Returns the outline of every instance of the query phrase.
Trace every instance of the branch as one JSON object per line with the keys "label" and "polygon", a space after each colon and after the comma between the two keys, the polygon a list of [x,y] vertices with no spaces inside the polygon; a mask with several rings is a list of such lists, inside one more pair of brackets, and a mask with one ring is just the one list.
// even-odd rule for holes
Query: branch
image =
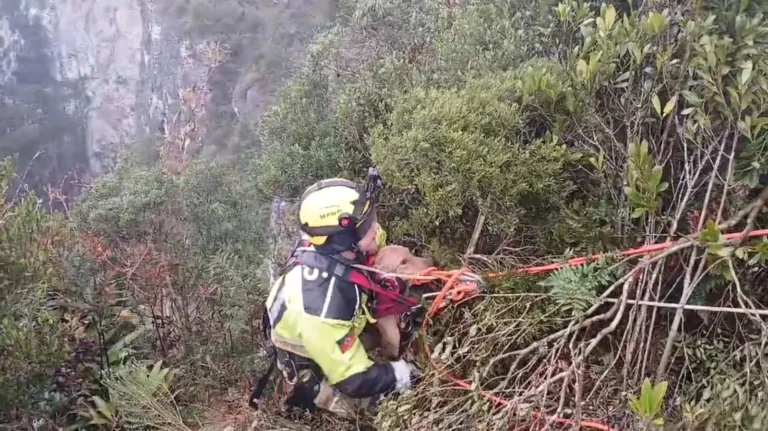
{"label": "branch", "polygon": [[726,174],[725,183],[723,186],[723,193],[719,207],[716,222],[720,222],[722,220],[722,216],[725,206],[726,199],[728,192],[731,180],[733,176],[734,167],[735,155],[738,139],[740,135],[737,129],[734,133],[732,141],[732,147],[731,152],[729,157],[729,161]]}
{"label": "branch", "polygon": [[486,218],[485,212],[482,209],[478,218],[475,225],[474,230],[467,249],[464,256],[466,258],[473,254],[476,246]]}
{"label": "branch", "polygon": [[768,200],[768,187],[765,187],[758,197],[750,206],[752,207],[749,213],[747,220],[747,224],[745,228],[739,238],[735,242],[737,246],[746,239],[747,235],[753,230],[756,218],[760,211],[765,205]]}
{"label": "branch", "polygon": [[738,224],[743,218],[748,216],[747,224],[748,225],[743,234],[745,237],[751,230],[751,225],[753,225],[755,219],[760,210],[768,201],[768,187],[766,187],[761,192],[757,199],[741,210],[730,219],[718,226],[718,229],[723,230],[728,230]]}
{"label": "branch", "polygon": [[[626,302],[630,304],[648,306],[660,308],[678,309],[696,311],[704,311],[730,313],[743,314],[756,314],[766,316],[768,316],[768,310],[757,310],[746,308],[723,307],[703,306],[683,304],[679,304],[631,299],[627,299]],[[607,298],[601,301],[608,303],[616,303],[622,301],[619,299],[611,298]]]}
{"label": "branch", "polygon": [[[723,144],[722,142],[723,147],[721,147],[719,151],[712,170],[712,176],[710,179],[702,206],[702,209],[697,228],[697,231],[701,231],[703,229],[704,221],[706,218],[707,208],[710,202],[712,191],[717,174],[724,152],[725,141],[726,141],[728,135],[726,133],[722,138]],[[734,133],[738,134],[738,129]]]}

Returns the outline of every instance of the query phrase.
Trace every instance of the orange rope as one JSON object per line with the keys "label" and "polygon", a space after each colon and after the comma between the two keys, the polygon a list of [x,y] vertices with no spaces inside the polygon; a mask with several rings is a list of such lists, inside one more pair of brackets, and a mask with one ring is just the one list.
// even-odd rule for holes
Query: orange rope
{"label": "orange rope", "polygon": [[[615,253],[593,255],[586,257],[573,258],[565,262],[541,266],[518,269],[513,273],[520,274],[536,274],[553,271],[568,266],[576,266],[611,255],[627,256],[625,257],[656,253],[666,250],[677,243],[668,241],[663,243],[648,245]],[[422,324],[422,329],[425,334],[428,329],[430,320],[448,303],[444,302],[463,274],[468,273],[470,268],[464,267],[458,270],[446,271],[440,271],[435,268],[429,268],[419,275],[431,276],[443,280],[445,284],[433,301]],[[432,366],[460,388],[467,390],[472,390],[472,385],[467,381],[450,374],[442,365],[432,359],[430,347],[425,342],[424,350]],[[576,425],[574,420],[550,416],[534,410],[532,414],[535,418],[567,425]],[[581,427],[604,431],[617,431],[607,425],[594,421],[581,421]],[[502,398],[488,391],[483,391],[480,396],[502,406],[510,406],[510,401]],[[745,237],[768,237],[768,229],[750,231]],[[509,272],[487,274],[487,278],[498,278],[510,274]],[[725,239],[735,239],[741,237],[742,233],[724,234]],[[421,280],[413,280],[417,284],[424,284]]]}
{"label": "orange rope", "polygon": [[[584,257],[573,258],[565,262],[541,266],[525,268],[514,271],[518,274],[537,274],[556,270],[566,266],[576,266],[608,256],[622,256],[627,257],[655,253],[663,251],[679,243],[668,241],[661,243],[648,245],[636,248],[612,253],[600,254]],[[745,238],[762,237],[768,237],[768,228],[761,230],[756,230],[748,232]],[[743,233],[739,232],[722,235],[724,239],[729,240],[735,239],[740,237]],[[486,276],[489,278],[499,278],[509,273],[493,273]]]}

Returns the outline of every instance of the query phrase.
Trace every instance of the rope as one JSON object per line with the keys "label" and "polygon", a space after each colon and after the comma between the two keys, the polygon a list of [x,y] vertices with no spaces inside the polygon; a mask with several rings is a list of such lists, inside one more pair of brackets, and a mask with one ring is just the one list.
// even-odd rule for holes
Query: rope
{"label": "rope", "polygon": [[[428,310],[422,325],[422,330],[426,333],[431,318],[433,317],[441,310],[443,302],[449,292],[462,275],[470,271],[465,267],[455,271],[448,271],[453,273],[438,294]],[[425,355],[429,358],[430,364],[449,380],[460,388],[471,391],[473,386],[467,381],[450,374],[441,364],[432,359],[431,351],[428,345],[424,344]],[[568,419],[550,416],[534,410],[531,413],[533,417],[566,425],[575,425],[575,421]],[[479,394],[484,398],[497,404],[509,407],[511,402],[487,391],[484,391]],[[593,421],[582,421],[581,425],[588,428],[605,431],[617,431],[606,425]]]}
{"label": "rope", "polygon": [[[633,257],[631,256],[643,255],[661,252],[681,242],[666,241],[662,243],[652,244],[612,253],[598,254],[585,257],[580,257],[571,259],[564,262],[541,266],[519,269],[514,272],[518,274],[536,274],[554,271],[563,267],[570,266],[578,266],[596,260],[607,257],[616,256]],[[768,237],[768,229],[750,231],[745,235],[741,232],[726,234],[722,236],[726,240],[732,240],[741,238]],[[508,272],[486,274],[488,278],[498,278],[510,274]]]}
{"label": "rope", "polygon": [[[426,333],[428,329],[431,318],[438,314],[447,304],[446,299],[456,284],[463,279],[477,279],[466,266],[457,270],[447,271],[439,271],[435,268],[429,268],[417,276],[412,276],[386,273],[378,270],[373,271],[389,276],[393,276],[415,280],[413,284],[424,284],[429,281],[438,280],[446,281],[444,285],[438,293],[428,310],[421,329]],[[538,274],[553,271],[568,266],[577,266],[595,260],[610,256],[622,256],[627,257],[657,253],[661,252],[680,242],[668,242],[653,244],[617,252],[570,259],[564,262],[541,266],[524,268],[509,272],[487,274],[486,278],[498,278],[512,274]],[[429,346],[425,343],[424,350],[431,364],[435,369],[459,388],[471,391],[472,387],[471,383],[452,374],[439,363],[433,359]],[[750,231],[746,235],[742,232],[727,234],[722,237],[727,240],[761,237],[768,237],[768,229]],[[576,421],[569,419],[546,415],[538,411],[532,411],[532,416],[540,420],[574,426]],[[605,431],[618,431],[608,425],[591,420],[582,420],[581,426],[590,429]],[[496,404],[509,407],[511,402],[488,391],[484,391],[479,394],[484,398]]]}

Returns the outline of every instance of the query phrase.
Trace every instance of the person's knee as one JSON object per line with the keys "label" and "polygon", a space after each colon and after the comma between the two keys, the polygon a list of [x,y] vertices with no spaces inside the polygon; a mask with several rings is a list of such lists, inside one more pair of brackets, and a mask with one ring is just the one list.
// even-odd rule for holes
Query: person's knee
{"label": "person's knee", "polygon": [[322,381],[320,388],[314,404],[319,408],[330,412],[342,417],[350,418],[356,416],[360,411],[365,409],[374,404],[376,397],[356,398],[352,398],[341,393],[326,381]]}

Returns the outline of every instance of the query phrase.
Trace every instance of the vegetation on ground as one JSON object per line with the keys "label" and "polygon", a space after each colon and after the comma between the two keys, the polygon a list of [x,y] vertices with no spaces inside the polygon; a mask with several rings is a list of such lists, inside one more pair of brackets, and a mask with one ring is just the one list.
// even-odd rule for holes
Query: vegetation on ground
{"label": "vegetation on ground", "polygon": [[[245,422],[249,375],[262,370],[258,318],[273,246],[267,221],[273,199],[294,200],[305,186],[328,175],[362,179],[368,165],[378,166],[387,184],[382,197],[382,220],[392,241],[433,255],[446,269],[465,265],[480,273],[511,272],[488,283],[486,295],[440,313],[419,339],[430,347],[431,356],[417,359],[424,377],[412,391],[383,400],[377,413],[360,423],[378,429],[530,429],[533,423],[560,428],[554,417],[577,423],[598,422],[619,429],[763,429],[766,425],[766,302],[768,239],[746,235],[767,225],[768,134],[768,24],[763,3],[751,1],[594,3],[577,1],[453,0],[339,0],[337,25],[316,36],[305,61],[254,129],[248,162],[237,166],[193,160],[179,162],[167,147],[156,157],[125,156],[115,172],[89,185],[85,195],[58,213],[47,213],[13,181],[13,166],[7,162],[0,229],[4,319],[0,339],[2,421],[28,428],[83,423],[93,426],[195,429],[214,423]],[[515,269],[591,253],[606,253],[667,241],[674,243],[662,253],[630,257],[612,256],[543,275],[512,275]],[[330,418],[285,419],[274,401],[251,417],[255,429],[338,429],[344,426]],[[446,381],[433,364],[471,383],[468,391]],[[483,393],[506,399],[506,408],[486,399]],[[232,401],[228,410],[206,408]]]}

